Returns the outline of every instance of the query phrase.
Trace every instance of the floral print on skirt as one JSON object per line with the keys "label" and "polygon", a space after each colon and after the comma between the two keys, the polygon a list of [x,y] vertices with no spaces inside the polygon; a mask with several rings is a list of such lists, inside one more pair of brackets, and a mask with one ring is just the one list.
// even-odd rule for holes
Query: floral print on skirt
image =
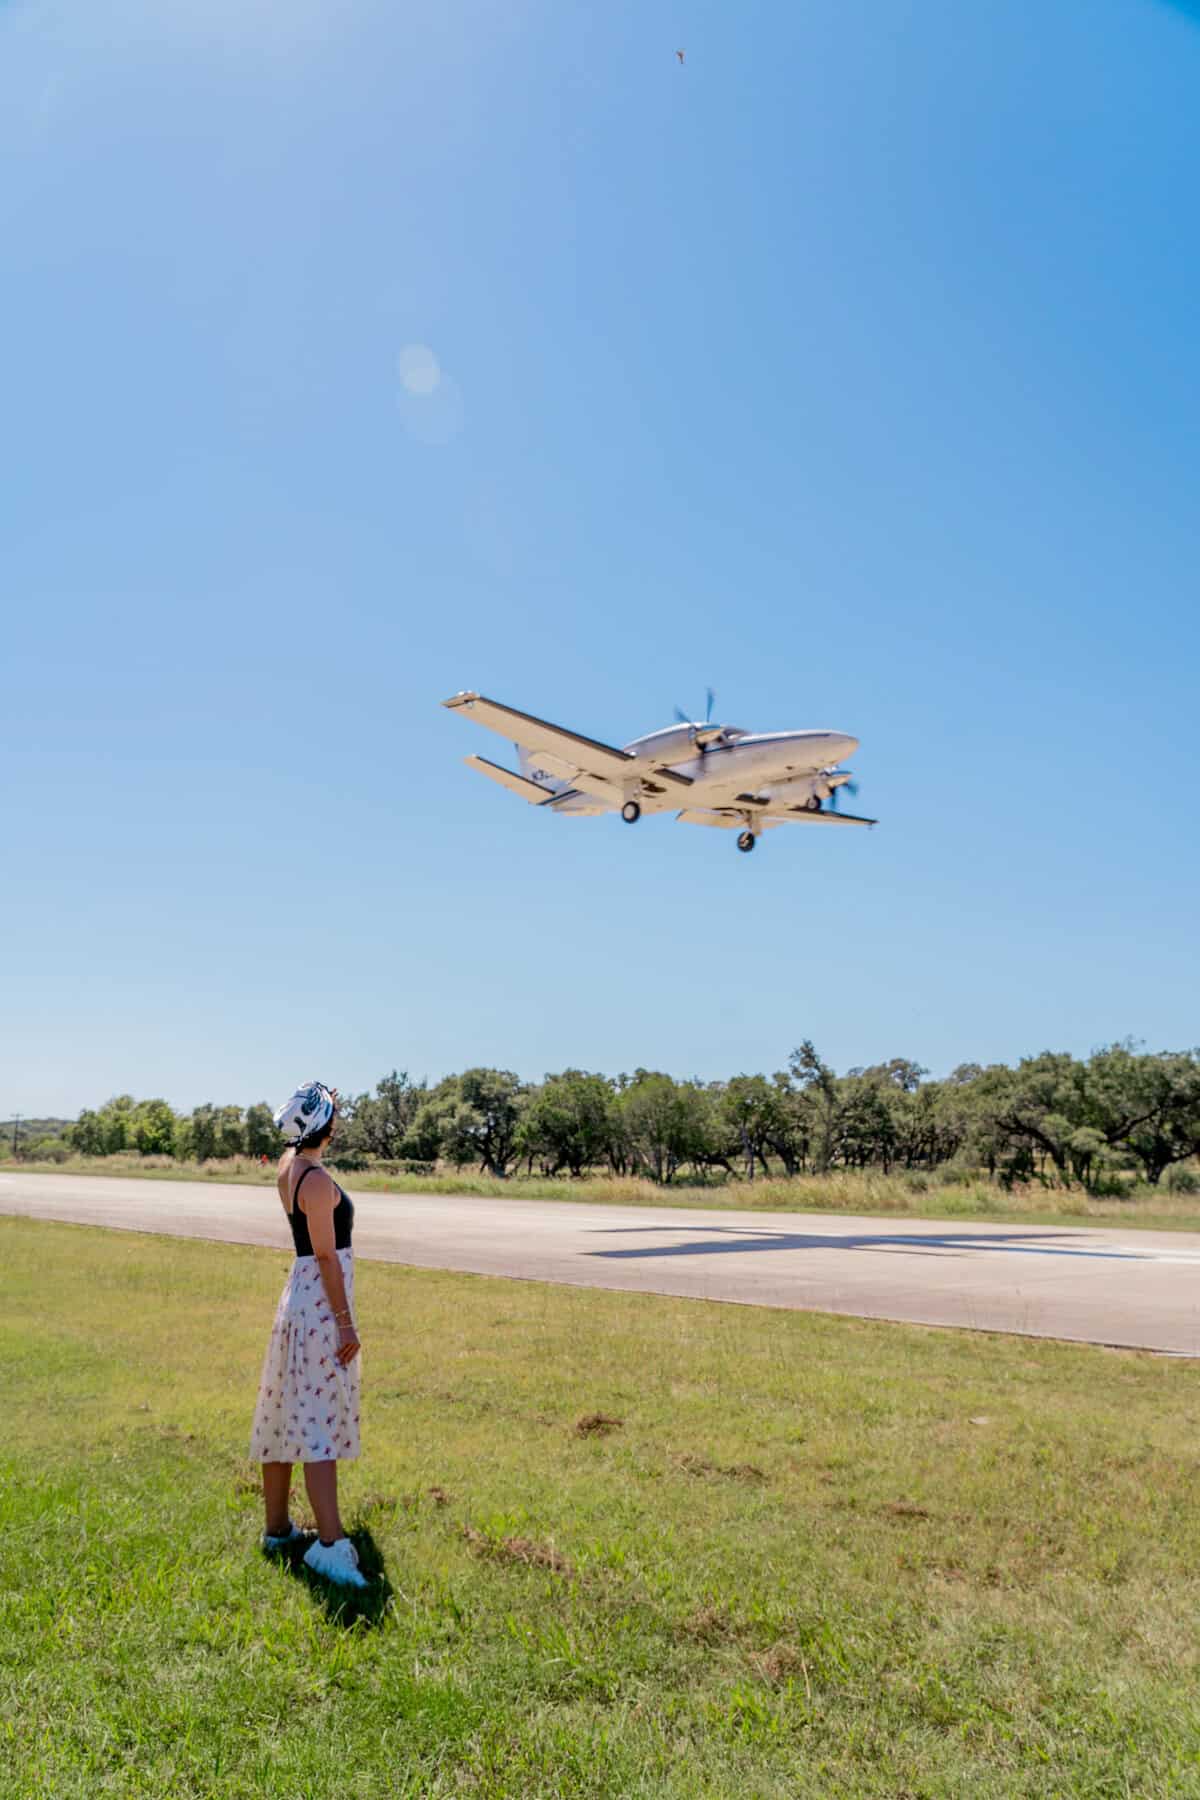
{"label": "floral print on skirt", "polygon": [[[296,1258],[279,1302],[263,1366],[252,1429],[250,1455],[256,1461],[289,1463],[355,1459],[359,1454],[361,1351],[345,1369],[336,1360],[337,1333],[315,1255]],[[336,1252],[342,1270],[348,1305],[353,1313],[354,1275],[353,1250],[347,1247]]]}

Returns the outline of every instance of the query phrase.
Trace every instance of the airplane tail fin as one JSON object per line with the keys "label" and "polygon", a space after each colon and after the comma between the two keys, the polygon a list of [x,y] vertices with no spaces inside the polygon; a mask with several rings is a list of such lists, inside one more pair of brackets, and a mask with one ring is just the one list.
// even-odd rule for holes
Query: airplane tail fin
{"label": "airplane tail fin", "polygon": [[520,770],[525,779],[536,783],[544,789],[556,794],[565,792],[571,785],[569,781],[556,774],[553,769],[544,766],[544,759],[536,753],[516,745]]}

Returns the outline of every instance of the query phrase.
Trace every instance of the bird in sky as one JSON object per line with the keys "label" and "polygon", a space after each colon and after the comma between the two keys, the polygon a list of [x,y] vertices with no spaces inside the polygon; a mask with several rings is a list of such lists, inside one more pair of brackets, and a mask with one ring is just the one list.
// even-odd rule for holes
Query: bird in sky
{"label": "bird in sky", "polygon": [[685,61],[685,51],[682,49],[677,49],[675,53],[680,64],[683,65]]}

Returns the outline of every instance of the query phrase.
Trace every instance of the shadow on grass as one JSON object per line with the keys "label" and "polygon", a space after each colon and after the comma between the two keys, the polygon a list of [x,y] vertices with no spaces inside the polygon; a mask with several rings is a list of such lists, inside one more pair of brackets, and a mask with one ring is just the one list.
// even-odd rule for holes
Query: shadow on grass
{"label": "shadow on grass", "polygon": [[303,1561],[305,1552],[314,1539],[307,1534],[305,1542],[290,1550],[267,1553],[272,1561],[277,1562],[306,1587],[325,1612],[330,1623],[347,1628],[359,1626],[374,1628],[382,1624],[389,1609],[393,1591],[385,1570],[382,1555],[369,1528],[360,1525],[347,1532],[358,1553],[360,1571],[370,1584],[364,1589],[331,1582],[310,1570]]}

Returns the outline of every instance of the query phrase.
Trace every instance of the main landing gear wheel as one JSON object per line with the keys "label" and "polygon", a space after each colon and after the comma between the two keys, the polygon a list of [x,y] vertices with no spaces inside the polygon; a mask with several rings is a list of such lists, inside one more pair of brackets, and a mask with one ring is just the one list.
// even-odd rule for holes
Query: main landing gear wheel
{"label": "main landing gear wheel", "polygon": [[624,822],[631,824],[635,823],[640,819],[642,810],[640,804],[632,800],[625,803],[621,809],[621,816]]}
{"label": "main landing gear wheel", "polygon": [[747,853],[754,850],[756,841],[755,834],[747,830],[739,834],[736,841],[738,850]]}
{"label": "main landing gear wheel", "polygon": [[813,813],[820,812],[822,808],[821,800],[817,797],[813,796],[806,803],[806,810]]}

